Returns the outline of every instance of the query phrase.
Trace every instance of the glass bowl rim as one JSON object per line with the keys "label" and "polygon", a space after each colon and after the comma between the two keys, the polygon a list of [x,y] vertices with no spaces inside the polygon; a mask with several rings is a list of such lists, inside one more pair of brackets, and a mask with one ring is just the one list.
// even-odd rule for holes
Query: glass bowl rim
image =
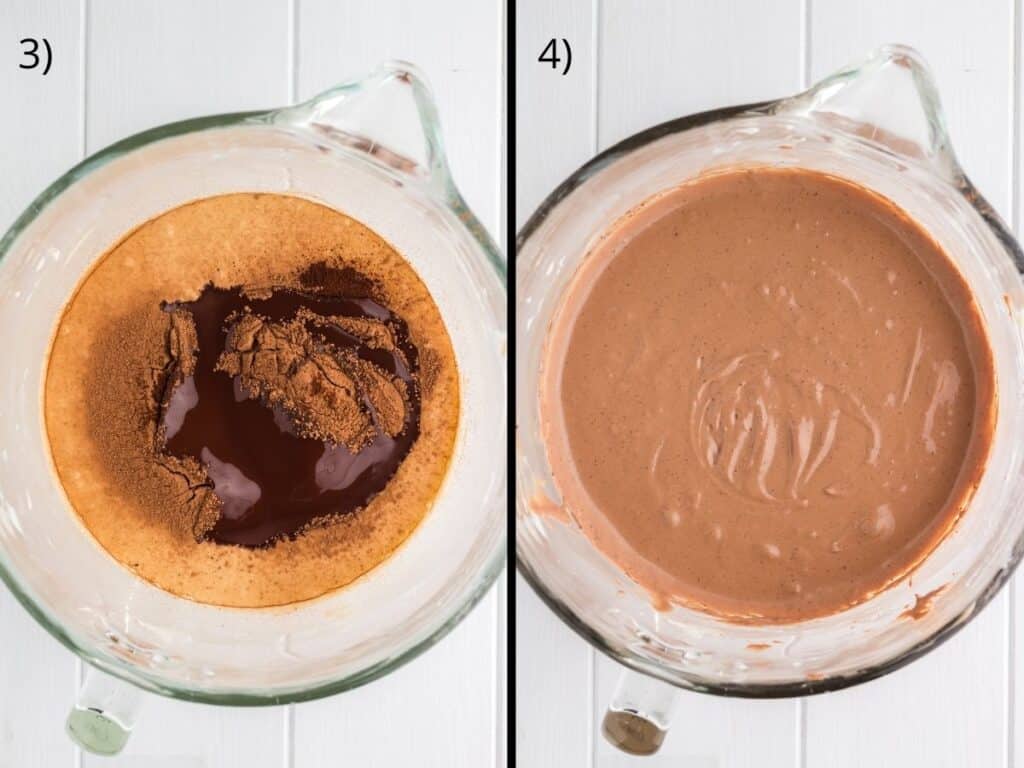
{"label": "glass bowl rim", "polygon": [[[604,655],[633,671],[661,680],[675,687],[695,692],[727,697],[765,699],[796,697],[836,691],[875,679],[901,668],[947,641],[980,612],[1010,579],[1024,555],[1024,538],[1024,534],[1014,543],[1009,561],[1002,566],[966,609],[902,653],[852,674],[782,683],[729,683],[709,682],[696,676],[666,673],[663,667],[618,650],[590,626],[571,608],[550,591],[516,547],[516,569],[546,606],[572,630]],[[594,156],[566,178],[541,202],[516,235],[516,256],[562,201],[592,177],[629,154],[665,137],[733,118],[767,116],[787,98],[711,109],[666,121],[630,135]],[[1024,274],[1024,252],[999,216],[962,170],[957,166],[954,180],[949,181],[992,231],[1020,274]],[[518,507],[526,504],[526,496],[517,492]]]}
{"label": "glass bowl rim", "polygon": [[[386,675],[411,661],[439,642],[462,621],[491,588],[504,568],[507,550],[506,528],[502,526],[498,542],[476,577],[476,583],[446,619],[415,643],[393,655],[356,672],[310,686],[265,692],[254,689],[216,692],[169,683],[123,661],[80,640],[62,626],[20,580],[0,548],[0,578],[29,615],[66,648],[96,668],[147,691],[173,699],[223,706],[273,706],[319,699],[359,687]],[[47,206],[75,183],[114,160],[154,143],[186,134],[237,126],[284,128],[272,121],[283,110],[256,110],[204,116],[164,124],[130,135],[92,154],[70,168],[37,196],[15,220],[0,240],[0,261],[6,256],[14,242]],[[483,231],[472,227],[464,227],[479,245],[503,292],[507,295],[507,272],[496,248]],[[448,207],[451,200],[442,201]]]}

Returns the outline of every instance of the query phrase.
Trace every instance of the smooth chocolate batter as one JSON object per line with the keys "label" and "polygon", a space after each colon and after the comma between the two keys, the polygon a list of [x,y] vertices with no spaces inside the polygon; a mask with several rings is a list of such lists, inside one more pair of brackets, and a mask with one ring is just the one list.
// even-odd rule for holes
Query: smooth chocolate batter
{"label": "smooth chocolate batter", "polygon": [[126,235],[84,277],[62,315],[50,350],[44,393],[45,422],[56,472],[73,507],[91,534],[111,555],[140,576],[180,596],[221,605],[252,607],[280,605],[312,598],[349,583],[387,558],[423,520],[442,482],[454,444],[459,405],[458,376],[451,344],[436,304],[410,265],[374,231],[337,211],[297,197],[268,194],[235,194],[198,200],[165,213]]}
{"label": "smooth chocolate batter", "polygon": [[651,593],[658,605],[676,601],[740,621],[789,622],[833,613],[866,599],[908,574],[954,526],[982,476],[996,419],[993,355],[972,292],[946,253],[920,226],[887,200],[850,182],[804,169],[751,168],[710,174],[642,204],[610,228],[581,266],[549,331],[541,398],[549,458],[566,507],[596,545]]}

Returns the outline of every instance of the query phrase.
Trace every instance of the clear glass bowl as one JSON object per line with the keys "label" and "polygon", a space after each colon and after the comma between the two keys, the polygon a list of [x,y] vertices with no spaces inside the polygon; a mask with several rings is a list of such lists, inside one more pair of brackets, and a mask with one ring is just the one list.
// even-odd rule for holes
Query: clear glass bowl
{"label": "clear glass bowl", "polygon": [[[891,45],[875,52],[863,65],[838,72],[805,92],[776,102],[721,109],[665,123],[631,137],[590,161],[555,190],[523,228],[517,242],[517,549],[518,568],[545,602],[586,640],[627,667],[686,689],[726,695],[766,697],[800,695],[837,689],[884,674],[927,652],[975,616],[1008,578],[1024,550],[1024,476],[1021,439],[1024,426],[1024,259],[1014,238],[960,169],[949,144],[932,80],[915,51]],[[576,269],[606,227],[643,200],[710,169],[759,165],[812,168],[851,179],[888,197],[914,217],[942,243],[975,291],[994,347],[998,380],[998,424],[991,458],[978,492],[957,527],[910,577],[868,601],[836,615],[784,626],[739,626],[679,605],[663,612],[654,609],[646,593],[596,550],[572,521],[548,512],[559,504],[539,427],[538,389],[544,341],[551,317]],[[925,615],[916,621],[900,615],[921,595],[944,586]],[[636,682],[619,698],[642,712],[645,697],[657,723],[657,706]]]}
{"label": "clear glass bowl", "polygon": [[[321,697],[361,685],[391,671],[445,636],[485,593],[504,565],[506,516],[505,421],[506,384],[505,269],[497,248],[464,203],[447,171],[433,99],[417,70],[399,61],[385,65],[364,80],[340,86],[298,106],[269,112],[214,116],[160,127],[117,143],[70,170],[35,201],[0,242],[0,331],[5,343],[0,378],[0,574],[28,611],[51,633],[90,664],[145,689],[177,698],[227,705],[278,704]],[[73,513],[53,473],[42,422],[41,393],[47,349],[61,309],[90,265],[126,232],[163,211],[199,197],[238,191],[261,191],[303,196],[343,211],[375,229],[404,255],[427,284],[447,324],[460,370],[461,416],[454,455],[440,494],[423,523],[394,556],[349,587],[318,599],[280,609],[250,610],[215,607],[178,598],[137,578],[100,549]],[[117,695],[98,692],[115,708]]]}

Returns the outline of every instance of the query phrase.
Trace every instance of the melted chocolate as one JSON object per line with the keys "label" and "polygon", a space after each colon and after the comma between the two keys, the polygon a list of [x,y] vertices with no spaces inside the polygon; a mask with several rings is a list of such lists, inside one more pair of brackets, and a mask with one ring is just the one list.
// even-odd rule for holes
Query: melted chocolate
{"label": "melted chocolate", "polygon": [[[240,288],[223,289],[207,286],[196,301],[164,305],[166,311],[186,310],[192,316],[199,341],[194,374],[181,379],[167,398],[161,421],[166,436],[164,450],[179,458],[191,457],[203,465],[221,505],[220,518],[204,538],[219,543],[255,547],[267,546],[282,537],[292,537],[308,526],[334,516],[348,514],[364,506],[387,485],[419,435],[420,399],[416,376],[419,360],[403,320],[377,301],[364,295],[329,295],[312,291],[275,289],[268,298],[247,298]],[[370,399],[360,392],[360,402],[375,426],[375,436],[354,454],[344,445],[301,436],[288,412],[246,392],[239,379],[216,368],[233,321],[247,312],[273,323],[293,321],[301,309],[316,314],[316,322],[304,322],[319,350],[328,350],[344,369],[345,356],[353,354],[404,383],[406,395],[405,421],[401,433],[390,437],[382,427]],[[376,348],[328,320],[339,316],[384,322],[395,338],[395,349]]]}

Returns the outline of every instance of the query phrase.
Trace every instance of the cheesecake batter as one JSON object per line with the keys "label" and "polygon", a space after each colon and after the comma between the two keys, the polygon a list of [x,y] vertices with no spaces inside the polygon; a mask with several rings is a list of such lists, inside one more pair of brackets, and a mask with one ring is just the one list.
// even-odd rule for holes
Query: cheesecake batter
{"label": "cheesecake batter", "polygon": [[540,402],[549,459],[566,507],[593,543],[654,596],[656,604],[679,602],[738,621],[791,622],[830,614],[863,601],[908,574],[957,523],[983,474],[995,421],[995,367],[983,323],[970,289],[946,253],[922,228],[891,202],[846,180],[802,169],[748,168],[704,176],[643,203],[611,227],[581,265],[549,330]]}
{"label": "cheesecake batter", "polygon": [[162,214],[125,236],[85,276],[60,319],[51,348],[45,384],[45,424],[56,472],[76,514],[103,548],[139,576],[182,597],[225,606],[266,607],[306,600],[346,585],[390,556],[425,517],[444,477],[453,448],[459,410],[458,374],[451,343],[437,305],[411,265],[374,231],[342,213],[298,197],[269,194],[232,194],[198,200]]}

